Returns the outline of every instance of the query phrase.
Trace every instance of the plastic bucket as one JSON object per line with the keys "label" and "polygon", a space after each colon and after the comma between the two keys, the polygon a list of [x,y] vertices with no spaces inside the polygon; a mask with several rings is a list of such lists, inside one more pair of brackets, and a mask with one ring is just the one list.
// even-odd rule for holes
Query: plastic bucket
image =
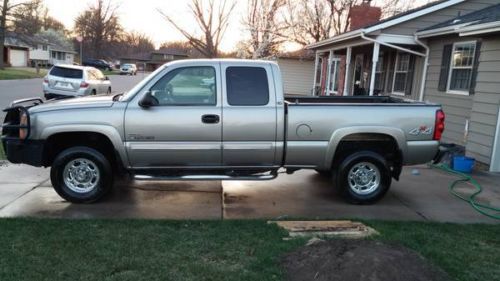
{"label": "plastic bucket", "polygon": [[464,173],[471,173],[474,165],[475,163],[475,159],[470,157],[462,156],[455,156],[453,159],[453,170]]}

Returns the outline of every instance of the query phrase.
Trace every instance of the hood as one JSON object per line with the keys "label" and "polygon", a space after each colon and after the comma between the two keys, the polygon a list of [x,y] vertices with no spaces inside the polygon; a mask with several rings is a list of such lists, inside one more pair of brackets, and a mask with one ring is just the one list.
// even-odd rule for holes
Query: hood
{"label": "hood", "polygon": [[65,99],[49,101],[39,105],[30,108],[30,113],[35,113],[47,111],[60,110],[72,109],[91,108],[100,108],[111,107],[114,103],[113,99],[113,95],[100,95],[96,96],[91,96],[72,98]]}

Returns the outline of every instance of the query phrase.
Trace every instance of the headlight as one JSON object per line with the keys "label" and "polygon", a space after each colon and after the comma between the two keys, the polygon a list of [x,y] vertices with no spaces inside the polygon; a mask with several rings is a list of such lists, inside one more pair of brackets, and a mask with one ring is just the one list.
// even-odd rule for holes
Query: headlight
{"label": "headlight", "polygon": [[[20,121],[19,125],[22,126],[28,126],[28,119],[27,115],[25,111],[22,111],[20,117]],[[28,134],[28,128],[20,128],[19,131],[19,138],[23,140],[27,138]]]}

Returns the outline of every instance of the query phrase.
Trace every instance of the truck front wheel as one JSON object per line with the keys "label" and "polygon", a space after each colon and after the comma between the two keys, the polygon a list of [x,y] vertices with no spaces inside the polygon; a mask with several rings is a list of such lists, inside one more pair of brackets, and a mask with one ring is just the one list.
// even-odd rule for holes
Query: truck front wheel
{"label": "truck front wheel", "polygon": [[369,204],[374,203],[382,198],[388,190],[391,184],[391,174],[390,169],[385,159],[380,155],[371,151],[361,151],[350,155],[345,158],[339,166],[338,173],[334,179],[335,183],[339,186],[346,199],[351,203],[356,204]]}
{"label": "truck front wheel", "polygon": [[111,190],[113,182],[113,175],[110,163],[103,154],[96,150],[88,147],[74,147],[65,150],[58,154],[53,163],[51,170],[51,181],[55,190],[61,197],[70,202],[75,203],[91,203],[100,199]]}

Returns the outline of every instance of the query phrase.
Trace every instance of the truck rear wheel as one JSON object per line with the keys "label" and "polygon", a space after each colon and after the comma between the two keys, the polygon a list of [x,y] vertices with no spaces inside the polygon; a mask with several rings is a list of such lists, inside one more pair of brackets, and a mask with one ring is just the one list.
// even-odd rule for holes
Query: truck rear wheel
{"label": "truck rear wheel", "polygon": [[74,147],[62,151],[54,160],[51,170],[51,181],[55,190],[61,197],[70,202],[75,203],[91,203],[100,199],[111,190],[113,182],[113,173],[110,163],[103,154],[96,150],[88,147]]}
{"label": "truck rear wheel", "polygon": [[390,187],[392,179],[390,169],[385,159],[380,155],[371,151],[361,151],[348,156],[341,163],[337,174],[334,178],[334,182],[340,187],[343,194],[347,201],[354,204],[371,204],[376,202],[384,196]]}

